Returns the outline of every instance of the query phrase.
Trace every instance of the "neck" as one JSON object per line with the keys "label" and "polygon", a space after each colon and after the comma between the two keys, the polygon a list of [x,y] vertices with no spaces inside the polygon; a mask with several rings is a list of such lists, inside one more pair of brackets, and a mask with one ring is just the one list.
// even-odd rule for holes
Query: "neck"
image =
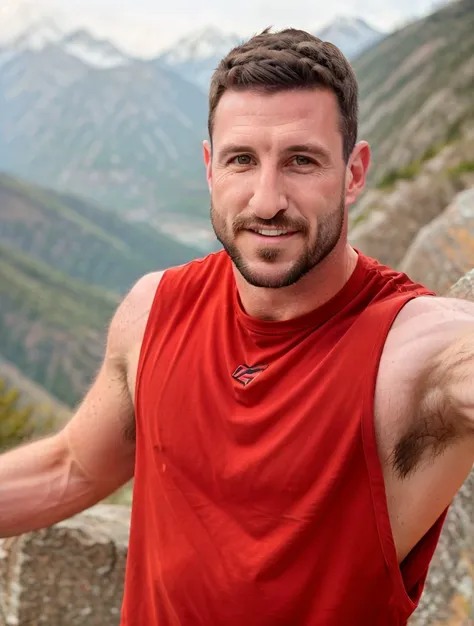
{"label": "neck", "polygon": [[356,266],[358,257],[357,252],[346,242],[342,247],[338,246],[317,266],[296,283],[288,287],[277,289],[270,289],[255,287],[246,282],[238,270],[234,266],[234,274],[240,299],[245,312],[250,316],[264,320],[275,321],[283,321],[295,318],[321,307],[339,292],[351,276]]}

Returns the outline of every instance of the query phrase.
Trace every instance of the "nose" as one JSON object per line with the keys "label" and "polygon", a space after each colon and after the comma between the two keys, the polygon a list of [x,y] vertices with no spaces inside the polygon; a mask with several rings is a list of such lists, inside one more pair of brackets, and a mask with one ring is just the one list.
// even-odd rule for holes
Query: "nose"
{"label": "nose", "polygon": [[267,220],[271,219],[281,212],[288,208],[288,200],[281,183],[281,179],[278,172],[269,168],[261,168],[255,177],[254,182],[253,194],[249,202],[249,207],[257,217]]}

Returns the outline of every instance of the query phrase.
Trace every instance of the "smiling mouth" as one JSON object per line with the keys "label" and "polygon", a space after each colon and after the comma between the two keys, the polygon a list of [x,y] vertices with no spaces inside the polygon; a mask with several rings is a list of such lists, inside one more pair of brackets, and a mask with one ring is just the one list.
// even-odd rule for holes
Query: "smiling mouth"
{"label": "smiling mouth", "polygon": [[287,230],[283,229],[248,229],[248,231],[259,236],[269,238],[277,238],[288,237],[296,234],[296,231]]}

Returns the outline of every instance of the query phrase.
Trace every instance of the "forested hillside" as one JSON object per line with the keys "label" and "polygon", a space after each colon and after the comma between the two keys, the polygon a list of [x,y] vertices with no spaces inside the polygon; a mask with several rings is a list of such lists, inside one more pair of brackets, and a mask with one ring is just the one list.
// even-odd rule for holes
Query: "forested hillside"
{"label": "forested hillside", "polygon": [[407,174],[416,175],[417,161],[429,158],[445,144],[457,139],[474,118],[474,0],[460,0],[449,4],[424,19],[415,22],[385,38],[360,56],[353,64],[360,85],[360,138],[368,140],[373,152],[373,161],[369,177],[370,184],[389,183]]}
{"label": "forested hillside", "polygon": [[45,264],[8,246],[0,245],[0,344],[2,357],[16,365],[25,375],[44,387],[57,398],[69,405],[76,403],[95,374],[103,352],[106,329],[119,300],[118,294],[74,280]]}
{"label": "forested hillside", "polygon": [[5,175],[0,175],[0,243],[7,244],[35,258],[48,264],[70,276],[101,287],[122,293],[128,290],[139,277],[146,273],[181,264],[199,256],[199,252],[176,241],[145,225],[128,222],[111,212],[90,204],[77,197],[55,193]]}

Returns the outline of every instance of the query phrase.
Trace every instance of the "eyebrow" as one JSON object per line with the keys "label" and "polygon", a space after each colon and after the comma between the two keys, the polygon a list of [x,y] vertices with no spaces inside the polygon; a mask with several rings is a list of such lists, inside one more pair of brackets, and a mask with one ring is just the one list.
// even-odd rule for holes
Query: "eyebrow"
{"label": "eyebrow", "polygon": [[323,157],[326,159],[330,159],[331,157],[329,150],[321,145],[309,142],[310,143],[299,144],[290,146],[284,150],[288,153],[301,152]]}
{"label": "eyebrow", "polygon": [[[331,156],[329,151],[321,145],[313,143],[305,143],[303,144],[298,144],[292,145],[284,149],[283,153],[305,153],[324,158],[325,160],[330,160]],[[254,149],[250,145],[236,144],[226,144],[218,153],[219,160],[224,160],[232,154],[249,153],[253,153]]]}
{"label": "eyebrow", "polygon": [[232,154],[243,153],[252,153],[253,151],[252,147],[247,145],[235,144],[227,144],[220,150],[219,150],[217,155],[220,160],[224,160]]}

